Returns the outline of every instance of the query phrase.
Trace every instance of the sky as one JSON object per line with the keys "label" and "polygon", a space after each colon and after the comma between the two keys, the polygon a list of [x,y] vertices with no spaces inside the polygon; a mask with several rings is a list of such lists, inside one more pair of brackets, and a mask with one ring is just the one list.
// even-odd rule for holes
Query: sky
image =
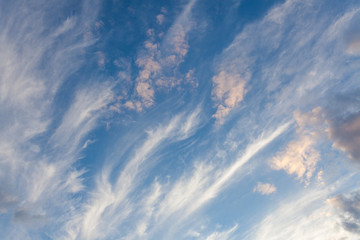
{"label": "sky", "polygon": [[152,1],[98,0],[61,1],[45,0],[0,0],[0,239],[66,239],[89,240],[103,239],[124,240],[140,239],[239,240],[351,240],[360,238],[360,3],[356,0],[341,1],[331,0],[167,0]]}

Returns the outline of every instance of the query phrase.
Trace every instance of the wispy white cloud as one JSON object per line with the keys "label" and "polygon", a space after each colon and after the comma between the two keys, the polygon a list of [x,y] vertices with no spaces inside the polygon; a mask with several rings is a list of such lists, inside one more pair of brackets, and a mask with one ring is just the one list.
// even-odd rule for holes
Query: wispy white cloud
{"label": "wispy white cloud", "polygon": [[[114,172],[111,165],[107,165],[98,177],[96,186],[83,210],[78,213],[78,218],[69,223],[68,236],[82,239],[103,238],[113,236],[123,237],[127,239],[153,239],[159,234],[172,238],[184,225],[188,217],[218,195],[233,180],[235,175],[256,153],[264,148],[290,126],[286,124],[268,134],[265,134],[248,146],[242,156],[232,164],[228,166],[214,164],[206,161],[198,161],[193,167],[191,171],[186,171],[174,182],[162,182],[156,179],[147,190],[142,190],[141,183],[144,177],[151,168],[152,154],[159,151],[168,142],[182,140],[194,133],[194,129],[199,125],[199,107],[194,112],[184,117],[180,115],[172,119],[169,124],[148,132],[148,137],[140,147],[135,152],[133,156],[119,173]],[[210,234],[208,239],[218,239],[226,236],[230,239],[237,226],[227,231]],[[130,224],[132,231],[124,229],[126,221]],[[116,174],[115,182],[110,181],[110,176]],[[135,197],[134,191],[142,192],[141,196]],[[138,174],[142,173],[143,177]]]}
{"label": "wispy white cloud", "polygon": [[326,187],[309,189],[305,189],[301,192],[282,201],[278,207],[247,233],[245,239],[254,239],[258,240],[265,239],[337,239],[345,238],[350,239],[356,239],[358,235],[351,232],[340,226],[341,222],[341,219],[334,210],[335,210],[332,205],[337,203],[337,197],[327,200],[329,193],[330,195],[341,187],[341,185],[349,179],[344,177],[340,182],[335,183]]}
{"label": "wispy white cloud", "polygon": [[[0,180],[3,184],[0,190],[1,199],[0,204],[1,211],[8,214],[0,216],[7,219],[1,229],[4,238],[10,236],[20,239],[40,239],[39,232],[28,229],[41,229],[47,227],[51,236],[60,230],[51,226],[61,226],[71,214],[71,210],[76,204],[77,200],[72,198],[73,194],[82,190],[83,186],[81,177],[85,170],[77,169],[72,164],[81,156],[77,155],[81,150],[82,142],[87,134],[97,126],[96,121],[100,118],[99,110],[105,107],[110,100],[102,95],[104,88],[110,89],[110,86],[97,89],[80,89],[75,95],[75,102],[69,101],[70,108],[59,123],[53,115],[59,116],[63,113],[52,111],[57,108],[56,97],[62,84],[83,65],[82,55],[85,49],[95,42],[95,37],[91,36],[98,8],[98,4],[93,4],[90,9],[86,1],[78,5],[79,14],[68,17],[57,11],[55,26],[52,17],[53,7],[49,1],[29,1],[25,2],[12,2],[1,8],[0,53],[0,115],[3,116],[0,121]],[[56,128],[50,130],[50,126]]]}
{"label": "wispy white cloud", "polygon": [[[151,28],[135,62],[139,70],[132,84],[128,72],[130,68],[119,61],[113,63],[121,69],[117,77],[125,80],[134,92],[115,97],[112,83],[95,79],[85,86],[80,83],[64,108],[54,120],[52,108],[57,107],[54,101],[63,82],[83,65],[80,55],[96,40],[96,31],[104,25],[95,21],[97,6],[85,1],[81,15],[68,17],[56,28],[47,25],[43,12],[32,8],[35,15],[17,18],[17,10],[27,5],[15,6],[9,17],[0,33],[0,67],[0,116],[7,116],[0,119],[0,181],[4,182],[0,188],[0,214],[9,220],[8,226],[0,227],[1,231],[8,232],[17,239],[38,239],[30,229],[45,228],[52,239],[99,239],[112,238],[135,239],[181,238],[196,237],[203,239],[235,239],[239,225],[205,234],[203,230],[187,231],[189,226],[202,220],[191,217],[224,192],[256,154],[263,150],[287,129],[290,124],[273,127],[290,118],[295,109],[312,109],[325,93],[337,84],[337,80],[357,69],[356,64],[340,65],[358,54],[357,36],[341,42],[345,27],[355,21],[356,9],[341,16],[325,16],[318,22],[315,1],[288,1],[275,7],[263,20],[252,23],[241,32],[215,62],[212,96],[217,111],[212,115],[220,123],[224,123],[229,114],[246,100],[249,105],[243,119],[260,123],[241,126],[247,133],[238,137],[250,142],[236,157],[223,158],[212,148],[207,154],[217,156],[212,158],[199,154],[197,159],[186,156],[186,168],[170,177],[160,176],[152,178],[163,150],[178,141],[183,143],[196,133],[205,118],[200,106],[188,114],[178,114],[166,124],[148,129],[145,138],[127,139],[129,146],[115,146],[125,153],[103,161],[103,167],[98,169],[94,183],[84,186],[83,178],[86,171],[76,164],[93,140],[86,140],[87,136],[98,126],[100,119],[112,109],[121,112],[124,108],[140,111],[155,105],[157,91],[179,87],[184,83],[196,87],[195,68],[181,69],[190,48],[188,38],[194,26],[192,13],[196,0],[190,0],[163,38]],[[255,239],[316,239],[345,236],[351,237],[359,230],[358,213],[358,195],[338,195],[323,203],[327,193],[318,191],[297,198],[270,214],[259,226]],[[344,151],[350,158],[359,159],[359,109],[353,106],[344,111],[335,112],[320,107],[306,113],[295,112],[293,117],[296,121],[297,137],[288,143],[270,162],[274,169],[282,169],[307,183],[316,173],[321,154],[316,148],[318,138],[326,136],[333,142],[333,147]],[[266,195],[277,191],[273,184],[259,182],[254,190]],[[98,50],[98,66],[102,67],[108,63],[108,56]],[[163,27],[166,13],[162,11],[155,20]],[[357,78],[344,85],[344,92],[356,85]],[[199,147],[218,140],[209,136]],[[338,209],[340,215],[330,215],[332,206]],[[231,151],[242,145],[236,142]],[[264,53],[258,58],[257,48]],[[89,192],[77,194],[86,188]],[[339,222],[343,227],[336,230]],[[259,134],[258,138],[247,138]],[[274,131],[266,132],[265,127]],[[201,140],[201,136],[191,143]]]}
{"label": "wispy white cloud", "polygon": [[[148,234],[152,235],[159,231],[164,231],[165,227],[167,236],[170,237],[177,233],[181,229],[192,214],[201,208],[212,199],[216,198],[220,192],[222,192],[231,181],[234,180],[235,174],[239,172],[242,166],[248,162],[256,153],[264,148],[284,131],[285,131],[289,124],[285,124],[269,134],[265,134],[247,147],[245,151],[234,163],[229,166],[218,165],[214,163],[203,161],[197,162],[191,171],[187,171],[176,181],[171,185],[162,185],[163,193],[154,206],[152,221],[155,221],[153,228],[148,230]],[[172,226],[168,226],[169,221],[172,222]],[[217,236],[216,233],[213,237]]]}
{"label": "wispy white cloud", "polygon": [[233,239],[232,237],[234,233],[237,230],[238,226],[239,225],[235,224],[234,227],[231,228],[222,232],[215,232],[210,235],[204,239],[208,240],[224,240]]}
{"label": "wispy white cloud", "polygon": [[[194,112],[186,116],[182,114],[174,117],[168,124],[147,132],[148,136],[141,146],[133,153],[133,157],[127,162],[123,169],[119,172],[112,170],[117,162],[113,161],[106,165],[96,181],[96,185],[83,209],[77,213],[77,217],[72,220],[68,223],[67,234],[73,238],[88,239],[92,239],[108,237],[118,233],[117,229],[123,226],[125,220],[132,216],[129,214],[143,214],[136,226],[135,232],[127,237],[129,238],[140,237],[145,235],[147,231],[148,221],[153,214],[153,209],[162,193],[160,184],[155,182],[149,195],[134,201],[133,196],[133,191],[137,190],[147,172],[155,163],[151,163],[153,153],[165,146],[165,141],[169,142],[184,139],[194,133],[194,129],[199,123],[198,119],[199,111],[198,107]],[[116,176],[115,181],[110,180],[112,174]],[[136,210],[137,202],[141,205]]]}
{"label": "wispy white cloud", "polygon": [[[350,7],[336,17],[326,11],[322,11],[322,2],[310,1],[287,1],[274,7],[261,19],[245,26],[243,30],[236,36],[232,42],[214,61],[214,70],[215,74],[213,80],[223,71],[232,76],[238,76],[244,83],[245,90],[243,96],[247,106],[253,106],[262,105],[259,100],[266,98],[268,109],[262,113],[266,119],[281,115],[287,116],[297,108],[316,108],[315,102],[323,102],[327,91],[331,91],[341,79],[347,79],[347,74],[356,74],[356,67],[343,65],[350,56],[344,52],[344,35],[351,24],[355,25],[354,17],[359,9]],[[217,110],[214,116],[225,116],[230,112],[230,108],[225,106],[220,100],[214,98],[214,103]],[[346,88],[355,85],[355,79],[347,82]],[[237,106],[242,106],[239,100]],[[217,87],[215,83],[213,93]],[[328,49],[334,49],[330,53]]]}
{"label": "wispy white cloud", "polygon": [[186,212],[188,215],[202,206],[210,200],[217,196],[217,195],[222,189],[242,167],[245,164],[256,154],[264,148],[281,134],[289,127],[289,123],[285,124],[280,126],[272,132],[267,134],[265,133],[258,139],[251,144],[248,145],[244,152],[233,164],[217,173],[215,178],[212,184],[203,191],[196,199],[192,204],[190,208]]}
{"label": "wispy white cloud", "polygon": [[91,85],[80,90],[76,95],[73,103],[63,117],[61,124],[57,128],[50,140],[56,146],[65,146],[70,149],[72,148],[66,145],[71,142],[73,150],[79,148],[79,143],[86,134],[96,126],[96,121],[101,115],[101,111],[106,109],[107,105],[109,105],[113,99],[113,94],[111,90],[112,86],[107,83]]}

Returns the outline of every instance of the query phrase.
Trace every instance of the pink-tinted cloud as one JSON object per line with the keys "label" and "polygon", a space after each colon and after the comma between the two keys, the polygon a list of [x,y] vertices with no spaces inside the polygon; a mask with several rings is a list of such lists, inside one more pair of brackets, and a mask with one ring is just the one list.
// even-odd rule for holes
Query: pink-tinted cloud
{"label": "pink-tinted cloud", "polygon": [[268,195],[273,193],[277,191],[276,187],[273,184],[267,183],[258,182],[256,186],[254,187],[253,192],[258,192],[262,194],[263,195]]}
{"label": "pink-tinted cloud", "polygon": [[217,103],[217,110],[213,117],[217,119],[219,123],[223,123],[225,118],[230,112],[234,108],[242,101],[246,92],[245,86],[246,82],[239,74],[229,73],[225,71],[221,71],[220,73],[213,77],[214,87],[212,93],[214,101]]}

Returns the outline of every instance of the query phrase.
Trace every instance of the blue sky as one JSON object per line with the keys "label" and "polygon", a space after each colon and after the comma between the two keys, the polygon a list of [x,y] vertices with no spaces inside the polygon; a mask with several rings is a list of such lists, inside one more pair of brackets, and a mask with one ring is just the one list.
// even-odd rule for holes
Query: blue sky
{"label": "blue sky", "polygon": [[359,239],[360,233],[360,6],[359,1],[288,0],[284,1],[252,0],[129,1],[103,0],[86,1],[0,0],[0,239],[191,239],[210,240],[253,239],[257,240],[288,239]]}

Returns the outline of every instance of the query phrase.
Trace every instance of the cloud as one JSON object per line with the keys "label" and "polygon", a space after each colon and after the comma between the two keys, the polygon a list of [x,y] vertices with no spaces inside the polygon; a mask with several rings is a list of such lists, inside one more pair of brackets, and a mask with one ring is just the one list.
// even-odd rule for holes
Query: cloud
{"label": "cloud", "polygon": [[355,55],[359,55],[360,53],[360,27],[359,23],[360,15],[359,13],[356,13],[352,18],[350,22],[347,30],[345,34],[345,44],[346,52],[349,54]]}
{"label": "cloud", "polygon": [[285,149],[280,152],[271,160],[270,165],[272,169],[279,170],[283,169],[289,174],[295,174],[298,180],[305,181],[307,185],[316,169],[316,165],[320,159],[320,153],[312,147],[317,142],[310,136],[306,135],[302,135],[296,140],[292,141],[287,145]]}
{"label": "cloud", "polygon": [[213,98],[218,105],[216,113],[212,116],[218,120],[220,124],[224,123],[224,119],[230,112],[234,108],[242,101],[246,93],[245,86],[246,82],[239,74],[235,74],[229,73],[223,70],[217,75],[212,78],[214,85],[212,92]]}
{"label": "cloud", "polygon": [[159,25],[162,25],[165,19],[165,16],[162,14],[160,14],[156,16],[156,19]]}
{"label": "cloud", "polygon": [[175,130],[179,120],[178,118],[174,118],[167,126],[160,127],[154,131],[149,132],[148,137],[141,147],[136,152],[134,156],[126,165],[123,170],[118,176],[114,184],[109,183],[109,171],[107,168],[97,180],[97,186],[93,195],[94,197],[90,200],[82,217],[83,219],[80,228],[79,237],[82,239],[94,239],[111,234],[112,233],[108,231],[117,224],[121,224],[121,222],[129,214],[133,211],[127,198],[130,192],[136,187],[137,177],[144,162],[149,158],[151,153]]}
{"label": "cloud", "polygon": [[[55,9],[52,2],[44,1],[27,1],[22,3],[11,2],[1,9],[0,56],[0,129],[2,133],[0,137],[0,180],[2,184],[0,192],[0,212],[7,212],[2,217],[2,238],[14,237],[20,239],[40,239],[39,234],[46,226],[48,234],[52,237],[58,234],[64,223],[72,215],[72,211],[80,200],[72,197],[83,189],[82,176],[84,171],[72,165],[79,159],[85,136],[97,126],[97,122],[110,101],[111,86],[103,82],[101,86],[88,85],[89,88],[81,88],[85,85],[77,84],[88,80],[85,72],[76,77],[77,91],[73,92],[64,84],[73,74],[84,66],[84,54],[89,47],[96,42],[95,19],[100,6],[96,3],[90,4],[86,1],[72,6],[73,11],[70,16],[60,10],[65,8],[68,3],[59,3]],[[65,102],[60,96],[65,93],[75,98],[69,97]],[[33,231],[33,227],[41,230]]]}
{"label": "cloud", "polygon": [[[358,8],[353,6],[346,8],[338,9],[338,14],[336,18],[328,11],[323,3],[310,0],[305,1],[289,0],[272,7],[263,18],[248,24],[236,36],[228,46],[215,59],[213,68],[216,76],[223,71],[232,75],[237,74],[245,83],[246,105],[240,114],[244,113],[250,106],[257,110],[257,106],[263,106],[266,101],[265,111],[260,111],[264,119],[271,120],[280,116],[286,117],[297,108],[302,109],[311,109],[326,102],[325,96],[329,92],[336,91],[336,86],[340,81],[344,83],[352,76],[351,84],[346,84],[348,89],[351,85],[356,88],[356,67],[357,63],[352,66],[343,64],[348,61],[355,61],[348,54],[344,54],[344,35],[347,30],[352,19],[358,12]],[[215,100],[214,103],[217,111],[215,116],[220,119],[231,112],[231,108]],[[330,53],[328,49],[334,49]]]}
{"label": "cloud", "polygon": [[329,136],[333,143],[333,147],[341,150],[347,154],[350,158],[358,162],[360,161],[360,148],[359,150],[360,142],[360,112],[355,112],[343,117],[329,119]]}
{"label": "cloud", "polygon": [[194,77],[194,69],[192,69],[188,71],[185,76],[186,82],[190,84],[193,88],[197,88],[198,86],[198,81],[196,77]]}
{"label": "cloud", "polygon": [[104,67],[105,63],[105,56],[104,52],[98,51],[97,54],[97,59],[98,57],[97,63],[99,67]]}
{"label": "cloud", "polygon": [[190,213],[194,211],[201,206],[210,200],[214,198],[223,187],[230,181],[237,171],[239,171],[243,165],[247,163],[252,157],[269,144],[287,129],[290,123],[287,123],[280,126],[272,132],[267,134],[263,133],[260,138],[255,141],[247,146],[244,153],[231,165],[227,168],[221,171],[217,174],[217,178],[214,181],[201,195],[193,204],[193,206],[187,211]]}
{"label": "cloud", "polygon": [[[249,232],[238,238],[245,239],[263,240],[288,239],[317,239],[321,240],[334,239],[357,239],[359,234],[349,231],[341,224],[342,220],[332,207],[338,203],[338,198],[327,200],[328,196],[340,190],[341,186],[349,179],[345,177],[336,182],[325,187],[317,188],[306,188],[295,195],[293,194],[280,202],[278,206],[273,209],[260,223],[254,225]],[[352,205],[345,202],[345,209],[351,209]],[[356,204],[356,199],[353,203]]]}
{"label": "cloud", "polygon": [[[191,168],[183,172],[179,178],[172,182],[155,178],[151,185],[143,189],[142,185],[147,173],[153,169],[154,163],[150,164],[156,156],[151,155],[166,147],[167,143],[181,140],[195,133],[196,126],[199,126],[199,110],[197,109],[190,114],[173,118],[167,125],[161,126],[149,132],[148,137],[141,146],[136,149],[133,156],[118,173],[113,171],[114,168],[112,164],[107,165],[97,179],[97,186],[92,192],[89,200],[84,210],[78,213],[78,218],[69,223],[68,235],[77,238],[84,239],[115,236],[121,236],[126,239],[155,238],[160,235],[170,239],[176,236],[181,237],[179,231],[192,221],[189,217],[224,190],[242,168],[256,153],[264,148],[284,131],[285,131],[289,124],[283,125],[268,134],[265,133],[246,148],[239,158],[232,164],[228,165],[211,163],[205,160],[196,162]],[[230,237],[236,228],[232,228],[232,230],[210,234],[208,239],[217,239],[223,237]],[[115,176],[115,181],[111,184],[109,176]],[[130,223],[130,232],[125,223]],[[141,196],[135,193],[141,191]]]}
{"label": "cloud", "polygon": [[[101,22],[95,22],[97,7],[96,3],[84,1],[84,9],[76,8],[71,17],[59,18],[57,14],[48,22],[53,6],[45,1],[46,9],[9,2],[9,14],[2,18],[6,23],[0,31],[0,69],[0,117],[0,151],[0,180],[3,184],[0,193],[0,212],[7,212],[1,216],[5,221],[12,217],[13,224],[5,224],[15,232],[25,231],[29,239],[37,239],[28,223],[33,222],[44,228],[48,238],[95,239],[113,238],[138,239],[180,238],[188,232],[185,228],[202,220],[192,216],[212,200],[220,196],[234,180],[243,176],[244,166],[289,127],[287,123],[269,133],[262,129],[288,119],[289,112],[301,105],[306,109],[323,95],[336,79],[332,73],[340,78],[356,64],[342,65],[346,57],[337,61],[332,53],[338,54],[338,45],[333,45],[331,41],[338,42],[338,27],[332,33],[329,28],[341,23],[333,14],[321,21],[302,14],[304,9],[319,9],[297,1],[288,1],[269,14],[264,21],[251,23],[220,56],[213,78],[212,98],[216,107],[215,117],[220,124],[236,108],[241,105],[245,95],[250,102],[245,119],[259,119],[260,124],[242,126],[248,134],[239,134],[243,144],[250,134],[259,138],[250,138],[248,146],[236,145],[242,149],[235,157],[223,158],[219,162],[216,148],[207,152],[204,146],[213,146],[221,142],[221,132],[215,132],[220,138],[212,139],[213,130],[206,128],[196,137],[190,138],[203,126],[204,114],[200,107],[188,114],[178,114],[165,124],[149,127],[148,121],[134,117],[134,128],[127,129],[132,123],[122,127],[131,133],[109,147],[110,156],[91,162],[80,160],[87,144],[88,135],[96,129],[103,118],[109,114],[110,105],[117,101],[112,107],[120,112],[124,108],[140,111],[155,105],[157,91],[180,88],[184,82],[195,86],[195,67],[183,64],[190,49],[189,36],[194,26],[191,12],[196,1],[190,1],[163,39],[155,30],[150,31],[135,61],[139,71],[131,88],[134,95],[126,93],[120,97],[113,96],[113,84],[96,77],[88,80],[82,56],[96,39]],[[299,136],[278,152],[276,166],[306,181],[315,174],[317,162],[316,140],[319,134],[314,129],[320,126],[314,114],[295,114]],[[304,208],[291,210],[294,204],[272,215],[259,229],[270,239],[280,235],[287,239],[300,236],[316,239],[321,233],[306,233],[305,229],[314,229],[318,224],[309,225],[300,219],[309,220],[308,216],[291,217],[313,206],[300,196],[298,204]],[[326,116],[334,146],[346,152],[353,158],[358,158],[355,146],[358,142],[358,110],[333,118]],[[232,228],[208,234],[208,239],[234,238],[239,225]],[[180,164],[165,152],[177,148],[184,148],[184,161]],[[358,223],[350,218],[344,226],[355,231]],[[269,192],[273,187],[263,183],[255,190]],[[98,51],[98,63],[101,67],[110,55],[104,58]],[[170,167],[164,171],[158,164],[163,158]],[[251,79],[254,61],[260,72]],[[129,75],[122,70],[117,77],[129,80]],[[343,207],[339,207],[345,215],[355,216]],[[337,236],[352,236],[340,229]],[[90,164],[90,172],[81,168],[82,164]],[[260,108],[272,113],[257,115]],[[261,57],[254,59],[257,54],[255,48],[264,53]],[[303,49],[313,45],[311,55]],[[197,160],[192,158],[194,152],[200,152]],[[348,202],[345,198],[331,202]],[[270,55],[278,58],[267,62]],[[163,115],[150,118],[158,121]],[[267,91],[259,90],[259,86],[265,86]],[[23,18],[29,11],[35,14]],[[338,82],[346,89],[349,85]],[[310,213],[311,217],[317,219],[317,215]],[[293,227],[300,226],[294,234]],[[27,239],[9,234],[18,239]],[[196,146],[187,152],[189,146]],[[144,134],[142,128],[149,129]],[[201,231],[192,234],[199,236]],[[217,157],[203,156],[213,154]],[[275,228],[269,230],[265,225]],[[327,235],[325,226],[322,230]]]}
{"label": "cloud", "polygon": [[[50,141],[56,146],[69,147],[69,149],[77,149],[80,143],[89,131],[96,127],[97,120],[101,116],[102,110],[105,111],[108,105],[112,102],[113,98],[112,88],[114,84],[106,83],[100,84],[90,85],[79,90],[76,94],[73,103],[64,115],[61,123],[51,137]],[[70,142],[73,146],[67,146]]]}
{"label": "cloud", "polygon": [[35,227],[37,228],[45,224],[46,223],[46,219],[44,215],[43,214],[33,213],[30,210],[23,207],[16,210],[13,215],[13,220],[15,223],[19,223],[24,224],[28,226]]}
{"label": "cloud", "polygon": [[338,195],[328,199],[327,201],[333,206],[335,207],[341,219],[341,223],[344,229],[350,232],[360,234],[360,191],[356,191],[349,194],[343,195]]}
{"label": "cloud", "polygon": [[358,146],[360,146],[360,116],[358,107],[355,107],[357,101],[353,93],[349,93],[346,99],[341,100],[337,98],[331,101],[335,104],[327,108],[317,107],[311,111],[303,114],[299,111],[294,111],[294,117],[297,127],[296,131],[297,135],[295,140],[289,142],[285,149],[277,153],[270,162],[271,168],[278,170],[284,169],[289,174],[295,174],[298,180],[305,181],[307,186],[316,170],[317,163],[321,160],[320,152],[315,149],[318,140],[321,139],[331,140],[333,148],[341,150],[348,155],[350,159],[357,161],[360,159],[360,152]]}
{"label": "cloud", "polygon": [[256,186],[254,187],[253,192],[258,192],[262,194],[263,195],[268,195],[273,193],[277,191],[276,187],[273,184],[267,183],[258,182]]}
{"label": "cloud", "polygon": [[168,234],[175,234],[192,214],[201,208],[211,200],[217,197],[219,193],[225,190],[226,188],[245,164],[257,153],[264,148],[284,131],[285,131],[289,124],[284,124],[272,132],[267,134],[265,133],[258,139],[248,145],[246,149],[241,155],[241,156],[228,166],[224,166],[204,161],[196,163],[191,172],[186,172],[164,193],[164,197],[158,204],[158,209],[154,214],[158,224],[161,226],[171,220],[174,221],[174,225],[168,230]]}
{"label": "cloud", "polygon": [[313,138],[313,140],[308,140],[309,146],[311,141],[314,141],[318,138],[327,139],[333,142],[333,148],[341,150],[348,155],[350,159],[357,161],[360,159],[360,152],[358,147],[360,143],[360,110],[357,104],[359,101],[356,96],[358,94],[358,90],[350,91],[343,95],[341,95],[330,100],[332,105],[314,108],[311,112],[303,113],[296,111],[294,113],[294,118],[298,127],[297,132],[299,135],[304,134],[308,136],[307,138]]}
{"label": "cloud", "polygon": [[[143,180],[148,172],[156,163],[152,155],[163,148],[168,144],[174,141],[182,140],[192,135],[199,123],[198,117],[200,113],[199,107],[195,111],[188,115],[180,114],[171,119],[167,124],[147,131],[147,136],[145,140],[141,145],[134,149],[131,157],[121,170],[117,170],[117,161],[111,161],[106,164],[96,179],[96,186],[91,192],[88,200],[72,219],[67,224],[66,232],[68,236],[81,239],[93,239],[110,237],[119,234],[116,229],[121,229],[127,220],[133,216],[140,216],[136,222],[136,230],[126,238],[128,239],[146,236],[148,227],[149,221],[154,214],[155,208],[154,206],[163,193],[161,184],[155,181],[148,195],[144,196],[139,199],[134,199],[134,190],[138,191],[141,186]],[[113,182],[109,178],[114,178]]]}
{"label": "cloud", "polygon": [[145,82],[139,82],[136,87],[136,90],[139,95],[142,99],[142,101],[145,107],[150,107],[154,102],[154,90],[152,86],[149,83]]}
{"label": "cloud", "polygon": [[[134,108],[129,104],[123,106],[126,108],[139,111],[151,107],[155,102],[155,96],[157,91],[162,90],[168,91],[181,84],[185,84],[190,83],[192,86],[197,87],[190,74],[185,74],[179,71],[179,67],[187,54],[189,47],[188,40],[188,36],[193,26],[191,12],[192,8],[196,1],[197,0],[190,0],[176,19],[163,38],[156,35],[154,29],[150,29],[147,31],[148,39],[144,44],[144,48],[139,51],[136,62],[139,69],[138,76],[136,79],[136,94],[126,102],[141,103],[141,107]],[[164,15],[162,14],[157,15],[157,20],[160,25],[164,22]]]}
{"label": "cloud", "polygon": [[271,168],[277,170],[283,170],[290,175],[294,174],[301,182],[305,182],[307,186],[310,182],[310,180],[316,171],[317,163],[322,159],[319,151],[315,149],[319,136],[323,136],[326,131],[322,117],[324,117],[322,109],[318,107],[307,113],[302,113],[298,111],[294,111],[294,119],[296,123],[296,135],[295,140],[290,141],[284,149],[279,151],[270,161]]}
{"label": "cloud", "polygon": [[235,233],[238,228],[238,225],[236,224],[231,228],[222,232],[215,232],[210,235],[204,239],[208,240],[224,240],[231,239],[232,235]]}
{"label": "cloud", "polygon": [[14,196],[10,195],[6,193],[4,194],[0,194],[0,214],[2,213],[6,213],[8,210],[14,206],[16,206],[18,202],[18,198]]}

